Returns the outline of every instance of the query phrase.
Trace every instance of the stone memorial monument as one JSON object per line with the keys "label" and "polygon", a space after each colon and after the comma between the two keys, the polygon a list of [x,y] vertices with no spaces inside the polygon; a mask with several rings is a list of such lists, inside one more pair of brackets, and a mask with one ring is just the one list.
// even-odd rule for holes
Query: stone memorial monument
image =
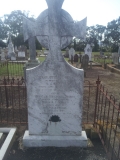
{"label": "stone memorial monument", "polygon": [[69,60],[71,60],[71,56],[74,57],[75,53],[75,51],[73,47],[72,46],[69,50]]}
{"label": "stone memorial monument", "polygon": [[112,60],[115,65],[119,65],[120,64],[119,59],[120,55],[119,57],[119,53],[115,52],[113,53],[112,54]]}
{"label": "stone memorial monument", "polygon": [[17,52],[17,60],[21,61],[25,61],[27,56],[27,47],[23,45],[21,46],[19,46],[16,52]]}
{"label": "stone memorial monument", "polygon": [[69,58],[69,48],[67,46],[66,51],[64,56],[67,58]]}
{"label": "stone memorial monument", "polygon": [[[87,139],[85,131],[82,131],[82,117],[83,95],[83,86],[84,73],[82,69],[76,69],[67,63],[64,59],[61,53],[61,49],[65,48],[71,43],[72,39],[75,34],[79,39],[81,36],[86,37],[83,33],[86,25],[86,19],[81,22],[82,25],[77,31],[73,29],[81,23],[75,24],[70,15],[64,10],[61,8],[64,0],[46,0],[48,7],[46,10],[41,13],[34,23],[27,21],[26,25],[28,24],[27,28],[30,32],[31,37],[36,36],[39,41],[45,48],[49,49],[49,53],[44,62],[37,67],[26,70],[27,90],[28,117],[28,129],[25,133],[23,139],[23,144],[28,147],[51,146],[61,147],[76,146],[87,147]],[[34,50],[34,43],[31,43],[31,49]],[[26,30],[23,34],[26,35]],[[77,36],[76,31],[78,34]]]}
{"label": "stone memorial monument", "polygon": [[78,56],[76,53],[74,56],[74,62],[78,62],[79,57]]}
{"label": "stone memorial monument", "polygon": [[28,20],[27,18],[23,17],[23,29],[24,37],[24,41],[28,40],[29,48],[29,54],[30,58],[29,58],[27,63],[26,63],[24,67],[24,71],[26,71],[27,68],[32,68],[39,65],[40,63],[38,59],[36,57],[36,51],[35,36],[36,36],[35,34],[36,30],[35,32],[35,27],[36,27],[34,23]]}
{"label": "stone memorial monument", "polygon": [[89,57],[86,53],[85,55],[83,55],[81,64],[81,68],[85,69],[84,70],[88,69]]}
{"label": "stone memorial monument", "polygon": [[87,44],[85,48],[84,49],[84,53],[88,55],[89,57],[89,61],[91,61],[92,48],[90,45],[91,44]]}
{"label": "stone memorial monument", "polygon": [[4,49],[2,49],[1,52],[1,61],[6,61]]}
{"label": "stone memorial monument", "polygon": [[11,34],[9,32],[9,37],[8,50],[8,55],[7,53],[8,57],[9,58],[12,60],[16,60],[16,56],[14,51],[14,47],[11,39]]}

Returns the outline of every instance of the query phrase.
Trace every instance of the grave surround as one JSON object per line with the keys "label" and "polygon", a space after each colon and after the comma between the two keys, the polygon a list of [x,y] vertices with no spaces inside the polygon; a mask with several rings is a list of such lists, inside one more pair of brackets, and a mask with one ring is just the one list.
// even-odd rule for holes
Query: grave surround
{"label": "grave surround", "polygon": [[[73,25],[73,21],[70,15],[66,12],[61,9],[63,0],[46,0],[48,6],[48,10],[43,11],[37,20],[42,24],[45,20],[49,26],[44,27],[42,33],[49,34],[47,38],[42,35],[36,38],[40,41],[44,39],[49,41],[44,41],[43,46],[48,47],[49,53],[46,59],[43,63],[36,67],[31,69],[27,69],[26,73],[27,87],[28,116],[28,131],[26,131],[24,135],[23,140],[24,145],[28,147],[51,146],[61,147],[76,146],[87,147],[87,140],[86,133],[82,129],[81,123],[82,117],[83,95],[83,86],[84,74],[83,70],[77,69],[68,64],[64,59],[61,53],[61,49],[68,45],[72,39],[73,36],[71,32],[71,27],[67,32],[67,27],[64,21],[66,18],[68,24]],[[69,37],[65,32],[69,33]],[[63,40],[62,36],[65,36],[64,40]],[[65,25],[63,27],[58,25]],[[62,14],[62,16],[58,15]]]}

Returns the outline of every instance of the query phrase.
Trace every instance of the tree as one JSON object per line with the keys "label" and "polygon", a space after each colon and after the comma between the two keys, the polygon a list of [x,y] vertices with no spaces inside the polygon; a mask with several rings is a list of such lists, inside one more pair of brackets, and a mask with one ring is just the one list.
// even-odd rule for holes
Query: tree
{"label": "tree", "polygon": [[4,43],[1,39],[0,41],[0,47],[2,47],[2,48],[7,46],[6,43]]}
{"label": "tree", "polygon": [[3,21],[2,22],[2,18],[0,18],[0,40],[6,39],[7,37],[7,33],[8,27],[6,26],[5,25]]}
{"label": "tree", "polygon": [[17,37],[17,35],[21,33],[22,24],[23,20],[23,16],[27,17],[29,12],[23,12],[19,10],[14,10],[16,11],[13,11],[9,14],[4,15],[4,25],[8,27],[8,32],[9,32],[13,35]]}
{"label": "tree", "polygon": [[112,20],[112,21],[108,23],[105,34],[105,38],[104,43],[107,47],[107,48],[109,51],[113,51],[114,52],[118,50],[118,44],[120,41],[120,16],[118,19],[114,20]]}

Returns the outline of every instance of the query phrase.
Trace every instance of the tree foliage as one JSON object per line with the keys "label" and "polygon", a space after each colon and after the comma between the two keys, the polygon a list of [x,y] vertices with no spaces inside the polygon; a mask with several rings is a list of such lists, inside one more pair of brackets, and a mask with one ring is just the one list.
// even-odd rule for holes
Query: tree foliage
{"label": "tree foliage", "polygon": [[[75,50],[82,51],[83,51],[87,43],[92,44],[90,43],[94,43],[94,46],[93,51],[99,51],[101,48],[108,51],[117,51],[118,49],[118,43],[120,43],[120,16],[119,18],[108,23],[107,27],[102,25],[96,24],[98,25],[87,27],[86,41],[85,42],[77,39],[75,37],[73,40],[73,45],[75,49]],[[4,16],[0,18],[0,39],[1,41],[0,46],[2,42],[2,40],[7,40],[9,32],[12,34],[12,40],[14,44],[14,46],[26,45],[28,48],[28,42],[24,42],[23,38],[22,27],[23,20],[23,16],[26,17],[31,20],[35,20],[33,16],[29,16],[29,12],[23,11],[23,12],[19,10],[14,10],[16,11],[13,11],[9,14],[5,14]],[[36,39],[36,45],[37,49],[41,49],[42,48],[38,41]]]}
{"label": "tree foliage", "polygon": [[110,51],[114,51],[113,52],[118,50],[118,43],[120,43],[120,16],[119,18],[108,23],[105,33],[105,38],[103,42],[106,46],[108,50],[109,49]]}

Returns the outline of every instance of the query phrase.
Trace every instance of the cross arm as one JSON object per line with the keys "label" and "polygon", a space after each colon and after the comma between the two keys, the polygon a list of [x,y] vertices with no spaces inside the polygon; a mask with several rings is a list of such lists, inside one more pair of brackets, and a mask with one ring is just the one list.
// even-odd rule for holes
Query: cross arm
{"label": "cross arm", "polygon": [[75,37],[80,39],[85,40],[86,33],[86,29],[87,17],[82,20],[74,23],[74,35]]}
{"label": "cross arm", "polygon": [[25,41],[30,38],[33,37],[35,37],[35,33],[36,27],[35,22],[31,21],[25,17],[23,17],[23,29],[24,41]]}

